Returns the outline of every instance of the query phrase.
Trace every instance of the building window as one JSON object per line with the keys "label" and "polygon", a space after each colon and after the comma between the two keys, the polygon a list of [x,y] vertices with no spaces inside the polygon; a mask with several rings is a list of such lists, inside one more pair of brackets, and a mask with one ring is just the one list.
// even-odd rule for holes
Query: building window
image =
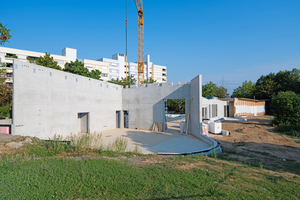
{"label": "building window", "polygon": [[218,113],[217,108],[217,104],[212,104],[211,109],[212,107],[212,117],[217,117],[217,111]]}
{"label": "building window", "polygon": [[108,77],[108,74],[106,73],[102,73],[102,77]]}

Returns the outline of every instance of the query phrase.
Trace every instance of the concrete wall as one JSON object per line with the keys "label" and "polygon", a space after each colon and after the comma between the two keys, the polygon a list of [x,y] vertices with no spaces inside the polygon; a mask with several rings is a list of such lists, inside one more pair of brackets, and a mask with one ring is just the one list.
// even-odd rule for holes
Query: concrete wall
{"label": "concrete wall", "polygon": [[72,133],[75,134],[79,132],[78,127],[78,113],[88,113],[88,125],[91,132],[98,132],[103,130],[116,128],[116,111],[122,111],[122,87],[117,85],[65,72],[28,63],[14,60],[14,73],[13,96],[13,135],[34,136],[41,138],[47,139],[55,134],[66,136]]}
{"label": "concrete wall", "polygon": [[[85,120],[88,119],[87,125],[90,132],[99,132],[103,130],[116,128],[116,112],[120,112],[120,129],[124,124],[123,111],[128,111],[129,115],[129,128],[148,129],[152,126],[154,122],[160,122],[164,124],[165,120],[165,108],[164,101],[167,99],[186,99],[186,113],[188,106],[189,100],[193,98],[189,119],[190,119],[188,132],[200,138],[202,117],[202,78],[200,74],[189,83],[181,82],[177,86],[170,83],[158,83],[142,85],[138,88],[135,87],[123,89],[121,86],[81,76],[24,62],[14,60],[13,108],[13,109],[13,121],[12,129],[14,135],[33,136],[46,139],[51,138],[56,134],[66,136],[72,133],[76,134],[86,129]],[[84,120],[81,116],[85,116]]]}
{"label": "concrete wall", "polygon": [[190,98],[193,99],[190,113],[191,127],[190,125],[191,128],[188,133],[190,133],[199,138],[202,133],[202,75],[199,75],[197,76],[191,80],[191,87]]}
{"label": "concrete wall", "polygon": [[123,110],[127,110],[129,113],[129,128],[148,129],[152,126],[154,122],[158,122],[164,123],[165,110],[164,101],[166,99],[185,99],[188,103],[190,96],[190,84],[178,85],[174,85],[171,83],[155,83],[153,84],[143,85],[137,88],[127,88],[123,90]]}
{"label": "concrete wall", "polygon": [[186,114],[188,108],[189,100],[193,97],[193,101],[190,113],[189,131],[187,132],[199,137],[202,118],[201,115],[201,109],[202,85],[201,74],[192,80],[190,84],[185,84],[173,85],[173,83],[158,83],[143,85],[138,88],[127,88],[123,90],[123,110],[127,110],[129,115],[129,128],[148,129],[156,122],[164,124],[165,118],[164,99],[185,99],[186,103]]}

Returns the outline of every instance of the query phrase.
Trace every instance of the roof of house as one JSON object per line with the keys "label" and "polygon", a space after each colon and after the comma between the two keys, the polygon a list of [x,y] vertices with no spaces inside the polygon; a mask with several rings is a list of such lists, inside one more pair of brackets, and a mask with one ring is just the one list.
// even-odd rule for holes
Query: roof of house
{"label": "roof of house", "polygon": [[260,100],[245,98],[224,98],[226,99],[221,99],[219,100],[228,101],[234,101],[235,99],[249,101],[259,102],[260,101],[266,101],[264,100]]}

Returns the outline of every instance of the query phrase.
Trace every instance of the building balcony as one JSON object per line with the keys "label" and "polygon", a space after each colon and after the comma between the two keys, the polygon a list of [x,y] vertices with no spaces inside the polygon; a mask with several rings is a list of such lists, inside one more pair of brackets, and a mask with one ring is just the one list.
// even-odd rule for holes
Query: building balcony
{"label": "building balcony", "polygon": [[12,83],[13,81],[13,77],[7,77],[5,81],[7,83]]}

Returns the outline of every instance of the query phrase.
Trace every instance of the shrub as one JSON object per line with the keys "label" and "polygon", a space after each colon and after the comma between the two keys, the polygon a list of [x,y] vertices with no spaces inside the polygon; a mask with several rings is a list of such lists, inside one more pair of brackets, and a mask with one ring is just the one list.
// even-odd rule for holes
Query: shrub
{"label": "shrub", "polygon": [[1,106],[0,109],[0,120],[2,118],[6,118],[6,117],[10,118],[10,107],[8,106]]}
{"label": "shrub", "polygon": [[271,104],[273,108],[273,113],[274,117],[273,122],[272,120],[273,125],[280,125],[284,126],[295,125],[300,124],[300,96],[293,92],[289,91],[285,92],[279,92],[278,95],[272,97],[272,101]]}

